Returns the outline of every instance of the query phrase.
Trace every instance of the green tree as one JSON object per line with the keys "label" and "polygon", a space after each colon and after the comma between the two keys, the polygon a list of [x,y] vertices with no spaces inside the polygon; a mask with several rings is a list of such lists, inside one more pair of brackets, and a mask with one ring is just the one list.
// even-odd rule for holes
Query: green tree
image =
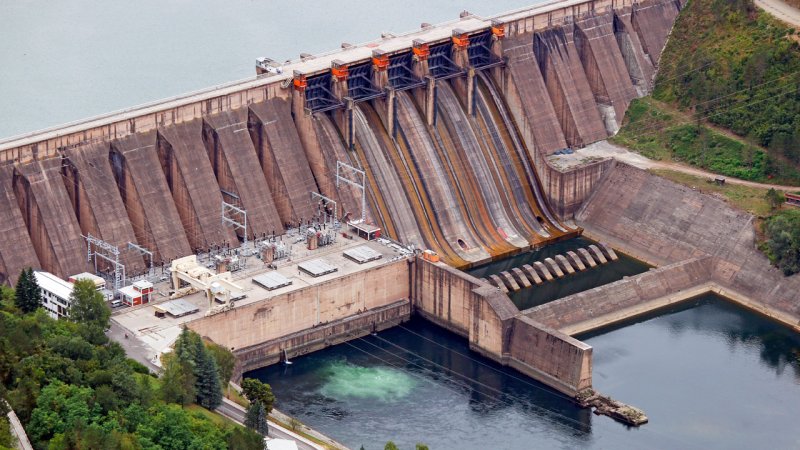
{"label": "green tree", "polygon": [[14,446],[14,440],[10,430],[10,424],[8,420],[4,414],[0,418],[0,448],[10,448]]}
{"label": "green tree", "polygon": [[213,358],[217,366],[220,385],[224,386],[227,389],[229,389],[229,384],[232,377],[235,366],[235,358],[232,352],[226,348],[212,342],[209,342],[205,344],[207,350]]}
{"label": "green tree", "polygon": [[255,401],[250,403],[245,416],[245,425],[260,434],[266,436],[268,432],[268,425],[267,420],[268,414],[263,404],[259,401]]}
{"label": "green tree", "polygon": [[70,296],[71,305],[69,313],[69,320],[86,325],[91,328],[95,328],[105,330],[109,328],[111,312],[105,302],[102,294],[98,292],[94,283],[90,280],[77,280],[74,286],[73,290]]}
{"label": "green tree", "polygon": [[429,450],[428,446],[424,444],[421,443],[417,443],[415,447],[415,450]]}
{"label": "green tree", "polygon": [[189,413],[176,405],[158,405],[148,410],[143,421],[138,426],[135,433],[141,445],[144,450],[177,450],[192,449],[215,450],[228,450],[223,431],[202,415],[194,413]]}
{"label": "green tree", "polygon": [[164,370],[161,380],[160,395],[163,401],[170,403],[177,403],[181,405],[187,405],[193,403],[196,397],[195,386],[195,380],[191,366],[174,354],[167,354],[162,357]]}
{"label": "green tree", "polygon": [[196,383],[197,403],[206,408],[212,410],[219,406],[222,401],[222,394],[217,366],[211,354],[206,350],[204,345],[200,339],[197,339],[197,357],[195,369]]}
{"label": "green tree", "polygon": [[398,448],[396,444],[392,441],[388,441],[385,446],[384,449],[385,450],[398,450]]}
{"label": "green tree", "polygon": [[42,301],[41,296],[41,290],[37,282],[34,274],[32,268],[24,268],[21,272],[15,288],[15,305],[24,313],[31,313],[41,306]]}
{"label": "green tree", "polygon": [[770,188],[765,195],[765,197],[770,206],[771,209],[774,210],[780,206],[785,200],[784,194],[780,192],[773,188]]}
{"label": "green tree", "polygon": [[227,436],[226,440],[228,449],[235,450],[264,450],[264,437],[253,431],[239,427],[234,427]]}
{"label": "green tree", "polygon": [[270,385],[253,378],[245,378],[242,383],[242,391],[246,398],[251,402],[259,402],[263,404],[268,415],[272,410],[275,399]]}
{"label": "green tree", "polygon": [[91,388],[63,384],[59,381],[55,381],[42,389],[37,401],[37,405],[33,412],[27,428],[30,437],[34,442],[45,443],[57,434],[62,434],[70,432],[80,425],[85,425],[93,422],[100,414],[99,404],[96,408],[93,399],[94,393]]}
{"label": "green tree", "polygon": [[767,220],[766,233],[767,240],[766,245],[768,250],[767,254],[772,262],[783,271],[786,276],[800,272],[800,211],[795,210],[781,211]]}
{"label": "green tree", "polygon": [[184,327],[174,346],[174,353],[184,369],[190,368],[195,381],[195,402],[209,409],[214,409],[222,402],[222,396],[218,371],[214,359],[207,350],[200,336]]}

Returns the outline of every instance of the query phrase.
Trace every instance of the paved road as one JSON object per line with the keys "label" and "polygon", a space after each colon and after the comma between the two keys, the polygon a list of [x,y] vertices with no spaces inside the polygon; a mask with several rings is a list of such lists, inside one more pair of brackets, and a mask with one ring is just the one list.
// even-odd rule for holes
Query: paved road
{"label": "paved road", "polygon": [[[269,423],[269,437],[273,438],[293,440],[296,442],[299,450],[320,450],[321,447],[313,445],[298,439],[290,434],[290,432],[273,423]],[[245,410],[239,405],[226,398],[223,398],[223,403],[215,410],[219,413],[243,425],[245,418]]]}
{"label": "paved road", "polygon": [[110,339],[117,342],[125,349],[127,356],[141,363],[150,369],[154,373],[159,374],[161,369],[150,360],[155,356],[152,349],[142,342],[130,331],[126,329],[118,323],[112,317],[111,326],[107,334]]}
{"label": "paved road", "polygon": [[779,0],[754,0],[754,4],[780,20],[785,22],[795,27],[800,28],[800,10],[797,9]]}
{"label": "paved road", "polygon": [[[592,158],[606,158],[610,157],[642,169],[667,169],[713,180],[720,175],[705,170],[674,162],[666,162],[653,160],[620,146],[615,145],[606,141],[601,141],[579,149],[569,155],[552,156],[549,160],[559,167],[566,168],[581,164]],[[773,188],[778,190],[794,192],[800,190],[800,186],[792,186],[768,184],[749,181],[725,176],[726,183],[766,189]]]}

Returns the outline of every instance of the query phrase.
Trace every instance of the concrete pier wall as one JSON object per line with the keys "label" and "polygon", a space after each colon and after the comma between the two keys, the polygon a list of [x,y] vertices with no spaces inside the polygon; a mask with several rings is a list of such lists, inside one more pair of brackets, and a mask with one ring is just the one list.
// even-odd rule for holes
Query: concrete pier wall
{"label": "concrete pier wall", "polygon": [[508,365],[564,393],[575,396],[578,392],[592,387],[592,347],[555,330],[548,328],[523,314],[514,318],[511,336],[508,350],[510,355]]}
{"label": "concrete pier wall", "polygon": [[[192,321],[188,325],[193,331],[237,352],[241,349],[253,352],[256,345],[271,349],[271,341],[314,330],[319,327],[356,316],[360,314],[390,305],[410,297],[409,263],[404,259],[369,270],[343,276],[302,289],[237,307],[231,310]],[[269,355],[260,350],[253,354],[265,361],[269,360]],[[245,366],[252,367],[254,363],[247,362]],[[346,327],[339,331],[348,332]]]}
{"label": "concrete pier wall", "polygon": [[22,269],[28,267],[39,268],[40,264],[24,220],[20,211],[13,185],[14,174],[12,166],[0,166],[0,278],[0,282],[15,285]]}
{"label": "concrete pier wall", "polygon": [[164,175],[161,166],[156,148],[156,132],[135,135],[113,142],[110,158],[112,169],[138,243],[153,252],[156,265],[191,253],[191,249]]}
{"label": "concrete pier wall", "polygon": [[[63,278],[89,269],[86,259],[86,244],[81,235],[81,230],[62,179],[60,159],[48,159],[18,166],[13,182],[15,194],[32,243],[41,265],[44,269]],[[14,254],[4,254],[4,259]]]}
{"label": "concrete pier wall", "polygon": [[471,276],[440,263],[432,263],[419,258],[415,261],[413,299],[414,311],[434,323],[468,339],[472,350],[500,363],[514,368],[525,374],[562,392],[573,396],[583,390],[591,387],[591,347],[521,314],[508,297],[496,288]]}
{"label": "concrete pier wall", "polygon": [[158,132],[157,147],[160,161],[177,210],[192,249],[208,249],[215,245],[220,245],[225,242],[235,243],[237,239],[231,227],[222,224],[220,218],[222,195],[217,184],[202,138],[202,120],[196,120],[178,125],[160,128]]}

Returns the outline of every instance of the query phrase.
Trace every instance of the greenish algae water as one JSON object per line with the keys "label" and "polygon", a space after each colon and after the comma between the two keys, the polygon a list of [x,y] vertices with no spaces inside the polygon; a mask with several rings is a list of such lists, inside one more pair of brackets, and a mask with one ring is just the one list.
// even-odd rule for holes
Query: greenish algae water
{"label": "greenish algae water", "polygon": [[348,398],[369,399],[374,399],[382,402],[389,403],[407,396],[412,391],[416,384],[416,380],[405,372],[386,366],[365,367],[352,364],[342,360],[333,362],[320,369],[320,376],[326,380],[319,390],[321,394],[334,399],[344,400]]}

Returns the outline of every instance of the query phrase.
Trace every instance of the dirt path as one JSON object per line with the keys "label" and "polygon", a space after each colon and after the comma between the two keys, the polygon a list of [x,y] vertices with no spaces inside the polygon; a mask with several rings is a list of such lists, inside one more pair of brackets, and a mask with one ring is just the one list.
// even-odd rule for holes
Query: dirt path
{"label": "dirt path", "polygon": [[[642,169],[667,169],[709,179],[721,176],[705,170],[674,162],[655,161],[622,147],[610,143],[606,141],[601,141],[578,150],[570,155],[564,155],[550,156],[549,161],[559,168],[568,168],[596,159],[601,159],[610,157]],[[766,189],[774,188],[778,190],[794,192],[800,190],[800,186],[778,185],[754,182],[725,176],[726,183]]]}
{"label": "dirt path", "polygon": [[800,28],[800,10],[797,9],[779,0],[754,0],[755,5],[782,21],[796,28]]}

